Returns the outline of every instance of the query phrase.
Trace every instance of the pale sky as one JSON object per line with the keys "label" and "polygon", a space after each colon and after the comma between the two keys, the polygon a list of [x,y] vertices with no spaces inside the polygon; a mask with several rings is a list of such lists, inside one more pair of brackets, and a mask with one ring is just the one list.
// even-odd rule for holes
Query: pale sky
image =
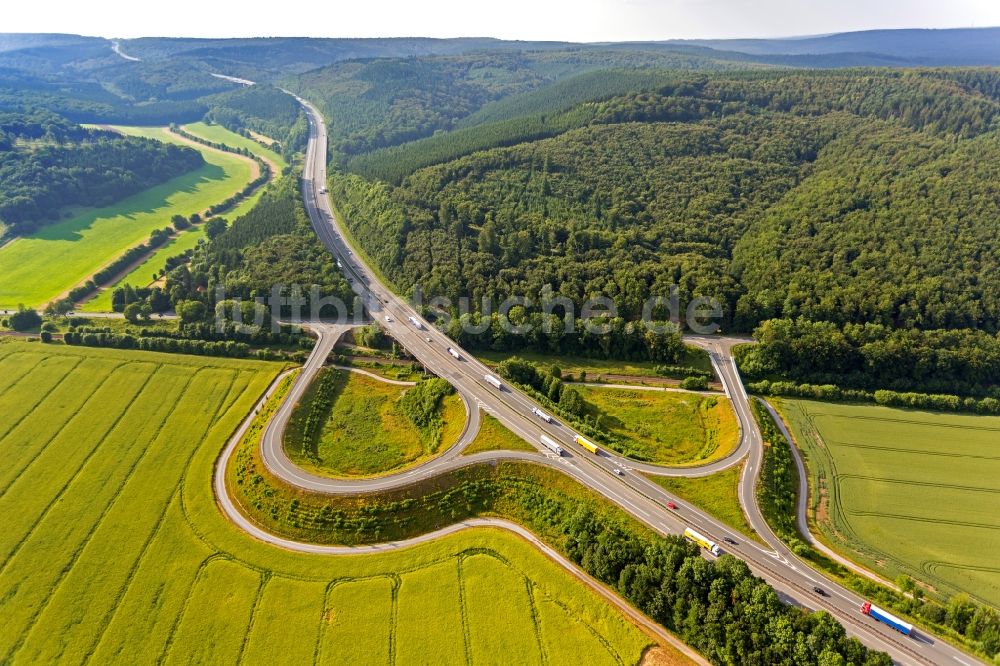
{"label": "pale sky", "polygon": [[928,28],[1000,26],[1000,2],[993,0],[510,0],[479,2],[472,0],[173,0],[166,3],[151,3],[140,0],[4,0],[0,18],[0,32],[60,32],[111,37],[166,36],[215,37],[258,36],[363,37],[424,36],[434,37],[487,36],[507,39],[589,41],[656,40],[680,38],[766,37],[817,34],[877,28],[924,27]]}

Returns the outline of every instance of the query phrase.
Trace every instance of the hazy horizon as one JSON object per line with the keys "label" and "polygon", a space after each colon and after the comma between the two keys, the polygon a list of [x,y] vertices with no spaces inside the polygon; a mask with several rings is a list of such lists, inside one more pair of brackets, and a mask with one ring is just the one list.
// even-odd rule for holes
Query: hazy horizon
{"label": "hazy horizon", "polygon": [[506,40],[596,42],[732,39],[799,38],[865,30],[975,28],[1000,26],[1000,4],[984,0],[957,0],[947,5],[931,0],[888,0],[880,4],[859,0],[828,1],[809,3],[790,0],[764,0],[751,4],[735,0],[553,0],[548,2],[509,0],[502,5],[484,4],[473,9],[458,0],[430,0],[419,5],[401,0],[384,0],[346,7],[312,6],[307,3],[285,3],[283,12],[276,14],[274,4],[255,1],[212,3],[178,0],[168,8],[155,13],[139,15],[132,4],[121,0],[106,0],[84,4],[62,0],[40,0],[34,3],[6,8],[2,33],[60,33],[126,39],[141,37],[232,38],[249,37],[386,38],[397,37],[488,37]]}

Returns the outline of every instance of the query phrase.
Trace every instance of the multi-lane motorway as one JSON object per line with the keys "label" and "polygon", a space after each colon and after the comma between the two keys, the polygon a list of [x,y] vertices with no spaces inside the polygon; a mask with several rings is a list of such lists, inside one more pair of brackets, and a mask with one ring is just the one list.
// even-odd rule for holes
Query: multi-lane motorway
{"label": "multi-lane motorway", "polygon": [[[754,420],[748,398],[729,350],[734,340],[713,337],[688,339],[706,349],[735,409],[741,429],[741,441],[736,454],[703,469],[668,470],[642,465],[606,451],[596,457],[575,443],[573,431],[558,422],[547,423],[532,414],[533,402],[524,394],[505,385],[500,391],[483,379],[490,370],[432,326],[428,325],[408,303],[393,294],[353,252],[325,193],[326,179],[327,135],[322,117],[310,103],[299,98],[310,121],[310,135],[304,167],[302,189],[307,211],[319,238],[340,262],[369,313],[427,369],[452,383],[470,408],[471,418],[478,418],[478,407],[497,418],[510,430],[537,447],[541,453],[494,452],[458,458],[458,453],[470,436],[463,437],[449,452],[420,467],[379,479],[360,481],[333,480],[308,474],[288,461],[280,446],[282,419],[275,419],[263,440],[263,457],[269,468],[290,484],[328,493],[356,493],[402,485],[483,459],[499,457],[526,458],[556,467],[615,503],[661,534],[678,534],[688,525],[715,540],[729,553],[746,561],[755,573],[768,581],[788,601],[808,608],[826,610],[839,619],[849,632],[871,647],[888,652],[896,662],[908,664],[972,664],[976,660],[939,639],[920,632],[914,637],[905,637],[859,613],[863,599],[822,576],[795,557],[770,531],[757,506],[754,489],[763,453],[761,435]],[[747,539],[705,513],[671,495],[637,471],[691,476],[712,473],[746,458],[739,497],[751,524],[767,543],[767,548]],[[558,442],[566,453],[559,458],[538,444],[543,434]],[[319,349],[329,349],[334,331],[321,331]],[[321,364],[326,355],[314,354],[310,361]],[[458,350],[460,360],[448,353],[448,346]],[[676,511],[665,508],[670,501],[680,506]],[[418,329],[409,318],[414,316],[423,326]],[[826,595],[814,592],[818,586]]]}

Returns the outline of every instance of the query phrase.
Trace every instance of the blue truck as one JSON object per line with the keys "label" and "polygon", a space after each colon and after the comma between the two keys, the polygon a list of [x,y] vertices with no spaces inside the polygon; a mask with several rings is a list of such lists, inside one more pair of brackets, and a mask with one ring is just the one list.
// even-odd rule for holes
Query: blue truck
{"label": "blue truck", "polygon": [[861,612],[893,628],[906,636],[912,635],[913,631],[913,625],[900,619],[888,612],[866,601],[861,605]]}

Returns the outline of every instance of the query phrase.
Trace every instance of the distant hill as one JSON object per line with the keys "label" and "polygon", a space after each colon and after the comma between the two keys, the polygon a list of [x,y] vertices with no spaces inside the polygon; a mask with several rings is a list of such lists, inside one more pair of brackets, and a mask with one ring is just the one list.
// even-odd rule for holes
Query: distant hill
{"label": "distant hill", "polygon": [[693,40],[666,41],[661,44],[672,46],[693,45],[757,55],[819,55],[842,54],[877,54],[886,57],[904,59],[915,65],[1000,65],[1000,28],[870,30],[812,37],[780,39]]}

